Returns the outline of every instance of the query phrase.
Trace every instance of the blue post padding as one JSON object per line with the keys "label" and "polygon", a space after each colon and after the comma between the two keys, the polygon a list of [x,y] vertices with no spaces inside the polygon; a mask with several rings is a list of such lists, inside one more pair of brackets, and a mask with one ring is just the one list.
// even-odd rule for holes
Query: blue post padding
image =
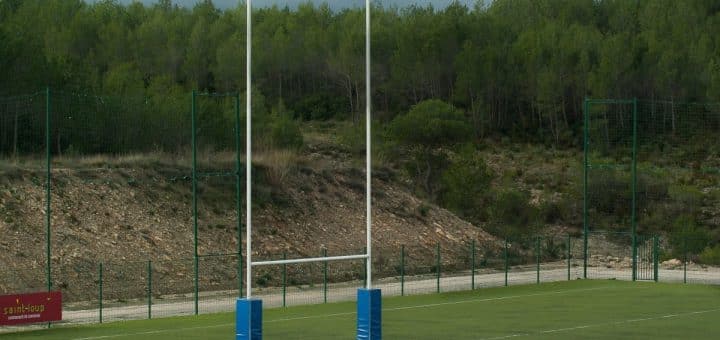
{"label": "blue post padding", "polygon": [[358,289],[357,308],[357,340],[382,340],[382,320],[381,313],[382,309],[381,302],[381,289]]}
{"label": "blue post padding", "polygon": [[262,300],[258,299],[238,299],[236,305],[236,340],[262,340]]}

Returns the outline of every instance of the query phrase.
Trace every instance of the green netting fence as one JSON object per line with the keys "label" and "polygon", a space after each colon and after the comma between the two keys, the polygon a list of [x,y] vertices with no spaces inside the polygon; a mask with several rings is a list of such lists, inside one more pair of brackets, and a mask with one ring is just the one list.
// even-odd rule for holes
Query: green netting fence
{"label": "green netting fence", "polygon": [[[673,249],[662,256],[684,261],[686,255],[680,250],[688,244],[696,254],[694,261],[716,263],[720,252],[719,239],[715,236],[719,226],[717,217],[720,213],[720,142],[717,137],[720,127],[720,103],[686,103],[674,101],[640,100],[589,99],[585,101],[584,148],[584,233],[589,239],[584,241],[588,260],[606,255],[593,249],[592,238],[602,237],[615,240],[618,244],[629,245],[630,252],[610,254],[630,263],[634,269],[629,279],[637,279],[647,261],[637,252],[650,246],[646,242],[655,234],[667,236],[658,246],[663,249]],[[587,278],[599,274],[583,273]]]}
{"label": "green netting fence", "polygon": [[[233,311],[238,294],[237,266],[240,259],[236,254],[199,256],[199,281],[194,280],[195,258],[137,261],[99,261],[85,260],[61,264],[53,268],[54,287],[64,292],[64,323],[104,322],[195,314],[196,302],[201,314]],[[488,243],[470,242],[461,247],[445,248],[439,244],[426,248],[380,249],[373,261],[374,278],[373,286],[382,289],[384,296],[417,295],[495,287],[534,284],[581,279],[583,275],[583,236],[545,235],[515,240]],[[363,260],[340,262],[323,262],[280,265],[261,267],[254,273],[254,296],[262,298],[267,307],[282,307],[354,300],[357,289],[364,286],[364,271]],[[630,257],[631,236],[627,233],[596,233],[590,236],[588,278],[632,280],[632,265]],[[678,250],[683,257],[678,261],[671,260],[655,261],[664,256],[660,249],[651,247],[650,253],[653,275],[650,279],[661,282],[720,284],[720,269],[693,261],[701,254],[683,249]],[[11,269],[0,270],[0,294],[40,290],[45,287],[32,287],[30,274],[43,271],[39,266],[16,266]],[[300,258],[309,254],[285,254],[265,257],[265,259]],[[332,254],[321,248],[317,255]]]}
{"label": "green netting fence", "polygon": [[[241,237],[244,200],[238,150],[244,149],[239,94],[180,94],[160,98],[100,96],[48,90],[24,96],[0,98],[0,233],[13,233],[19,244],[0,243],[13,257],[13,263],[0,263],[0,294],[60,290],[64,293],[65,322],[98,322],[232,311],[236,298],[242,295],[244,274]],[[585,233],[532,235],[508,240],[443,241],[373,250],[373,286],[381,288],[386,297],[590,278],[720,284],[720,271],[711,265],[717,241],[712,234],[719,199],[720,149],[712,133],[720,126],[716,105],[633,101],[587,101],[586,106]],[[254,293],[272,307],[354,300],[356,289],[365,285],[364,260],[278,265],[258,268],[253,274]],[[255,259],[270,260],[363,253],[361,249],[318,249],[309,253],[290,251],[256,255]],[[160,211],[171,211],[172,229],[161,233],[154,229]],[[169,252],[158,252],[156,243],[172,240]],[[71,226],[85,230],[81,238],[67,233]],[[96,249],[110,250],[119,257],[108,258]],[[164,195],[183,199],[157,203]],[[77,215],[78,208],[91,213]]]}

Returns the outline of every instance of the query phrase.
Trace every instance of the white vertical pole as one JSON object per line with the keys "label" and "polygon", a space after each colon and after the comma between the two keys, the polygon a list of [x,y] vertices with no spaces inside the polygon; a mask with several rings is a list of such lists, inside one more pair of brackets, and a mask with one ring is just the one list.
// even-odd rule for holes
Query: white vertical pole
{"label": "white vertical pole", "polygon": [[367,251],[366,272],[366,288],[370,289],[372,285],[371,266],[372,268],[372,244],[371,231],[372,227],[371,204],[371,125],[371,98],[370,49],[371,45],[370,26],[370,6],[371,0],[365,0],[365,11],[366,39],[365,45],[366,49],[366,126],[366,247]]}
{"label": "white vertical pole", "polygon": [[252,220],[251,216],[252,208],[251,183],[251,164],[252,160],[251,141],[251,74],[252,25],[251,20],[252,0],[246,0],[246,298],[251,298],[252,282],[252,262],[251,258],[252,252]]}

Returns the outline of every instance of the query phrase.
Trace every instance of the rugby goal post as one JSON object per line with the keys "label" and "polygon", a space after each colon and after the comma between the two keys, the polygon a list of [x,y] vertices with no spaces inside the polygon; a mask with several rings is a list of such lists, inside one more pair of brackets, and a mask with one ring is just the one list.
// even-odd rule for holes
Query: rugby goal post
{"label": "rugby goal post", "polygon": [[252,79],[251,75],[252,55],[252,0],[246,0],[246,172],[246,293],[245,298],[237,300],[236,311],[236,340],[262,340],[262,301],[252,297],[252,268],[257,266],[362,259],[366,259],[366,283],[364,288],[358,289],[357,298],[357,339],[377,340],[381,339],[381,293],[379,289],[372,289],[372,252],[371,159],[371,95],[370,54],[371,43],[370,28],[371,19],[370,12],[371,0],[365,0],[365,37],[366,118],[366,254],[330,256],[285,260],[263,261],[252,262],[252,189],[251,185],[252,173],[251,163],[252,159],[251,125],[252,105]]}

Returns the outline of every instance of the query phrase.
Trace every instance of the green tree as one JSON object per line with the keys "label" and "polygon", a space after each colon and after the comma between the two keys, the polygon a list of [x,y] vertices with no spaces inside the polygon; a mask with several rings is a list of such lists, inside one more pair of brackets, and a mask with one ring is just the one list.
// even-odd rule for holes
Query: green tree
{"label": "green tree", "polygon": [[441,180],[442,188],[440,192],[440,201],[443,206],[462,216],[467,218],[474,222],[484,221],[486,212],[485,206],[490,196],[491,190],[491,182],[493,178],[491,171],[487,166],[484,161],[477,153],[473,145],[467,143],[455,157],[452,157],[452,164],[443,172]]}
{"label": "green tree", "polygon": [[288,110],[282,101],[273,109],[270,126],[270,133],[273,147],[283,149],[297,149],[303,146],[303,137],[298,123],[293,118],[293,113]]}
{"label": "green tree", "polygon": [[145,87],[142,73],[138,69],[133,63],[122,63],[113,67],[105,74],[103,82],[103,89],[105,93],[124,96],[125,95],[135,96],[135,97],[144,95],[144,91]]}
{"label": "green tree", "polygon": [[390,127],[391,132],[394,138],[408,149],[413,158],[410,168],[417,183],[422,183],[424,190],[432,198],[435,192],[433,184],[439,175],[438,171],[443,165],[446,159],[446,153],[445,148],[451,147],[459,143],[467,142],[471,137],[472,131],[462,112],[451,105],[439,100],[427,100],[416,105],[405,114],[400,115],[393,120]]}

